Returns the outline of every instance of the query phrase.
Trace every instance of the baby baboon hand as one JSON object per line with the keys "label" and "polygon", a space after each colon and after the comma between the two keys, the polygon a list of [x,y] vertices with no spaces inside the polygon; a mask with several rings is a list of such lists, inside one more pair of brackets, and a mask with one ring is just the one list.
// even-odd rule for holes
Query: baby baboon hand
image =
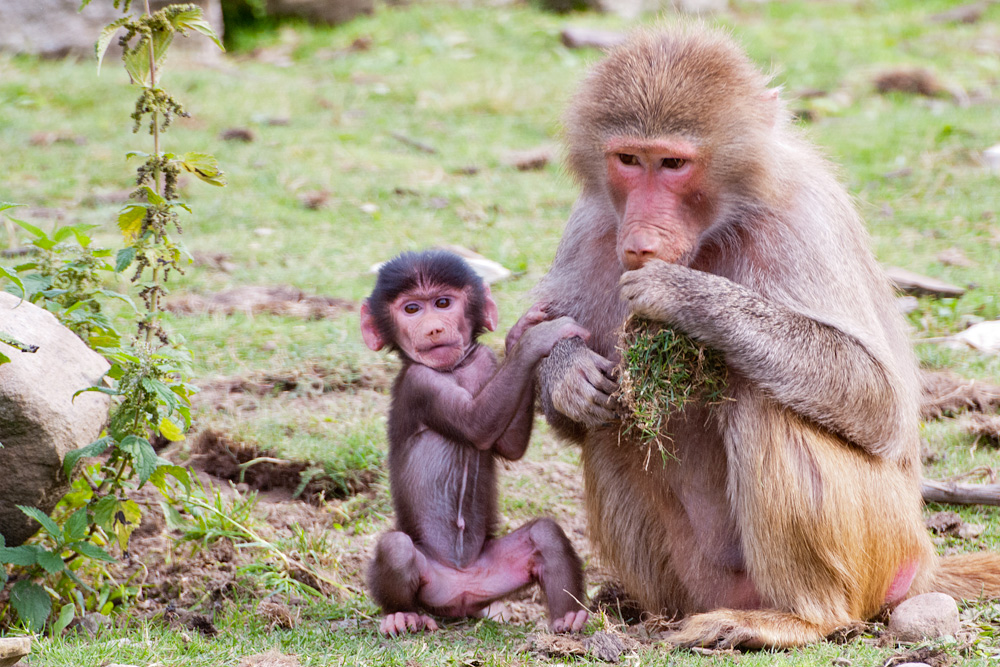
{"label": "baby baboon hand", "polygon": [[381,622],[379,630],[381,634],[394,637],[409,633],[413,633],[424,630],[430,631],[434,631],[438,629],[437,624],[431,617],[413,612],[396,612],[385,616]]}
{"label": "baby baboon hand", "polygon": [[581,632],[589,617],[587,610],[577,610],[568,612],[562,617],[553,619],[550,623],[550,630],[554,633],[577,633]]}
{"label": "baby baboon hand", "polygon": [[550,304],[547,302],[535,302],[508,332],[505,341],[505,349],[509,353],[527,330],[544,321],[550,317],[549,310]]}

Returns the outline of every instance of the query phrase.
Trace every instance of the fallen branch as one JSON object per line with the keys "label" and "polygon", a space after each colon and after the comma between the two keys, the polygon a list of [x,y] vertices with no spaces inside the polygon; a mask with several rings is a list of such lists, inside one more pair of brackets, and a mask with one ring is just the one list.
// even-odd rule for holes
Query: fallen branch
{"label": "fallen branch", "polygon": [[923,479],[921,483],[921,492],[924,502],[946,503],[964,505],[987,505],[1000,506],[1000,484],[966,484],[954,482],[946,482]]}

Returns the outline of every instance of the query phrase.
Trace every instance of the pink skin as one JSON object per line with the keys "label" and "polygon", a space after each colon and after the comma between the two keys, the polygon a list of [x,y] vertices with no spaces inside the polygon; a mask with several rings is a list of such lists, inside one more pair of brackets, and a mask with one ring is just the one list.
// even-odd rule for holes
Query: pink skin
{"label": "pink skin", "polygon": [[622,219],[617,248],[620,261],[627,270],[638,269],[650,259],[658,258],[671,263],[676,262],[694,247],[703,229],[697,222],[699,216],[693,215],[706,199],[700,188],[700,169],[696,161],[697,151],[691,143],[681,140],[636,143],[625,137],[608,141],[605,152],[613,201]]}
{"label": "pink skin", "polygon": [[[465,357],[472,343],[471,324],[466,316],[468,294],[463,290],[435,285],[419,287],[398,297],[390,306],[396,328],[396,343],[410,359],[417,363],[439,371],[448,371]],[[375,328],[367,302],[361,307],[362,335],[369,348],[378,351],[388,343]],[[487,286],[484,310],[486,328],[491,331],[496,330],[498,310]]]}
{"label": "pink skin", "polygon": [[[411,543],[413,565],[420,582],[419,601],[422,607],[430,610],[436,615],[448,618],[487,617],[491,610],[491,604],[537,582],[542,584],[550,601],[564,593],[559,584],[547,582],[548,577],[558,580],[558,571],[546,575],[545,555],[540,554],[537,541],[532,538],[531,523],[503,536],[488,540],[478,558],[466,567],[458,569],[429,557]],[[429,631],[436,630],[437,626],[430,617],[414,612],[398,612],[384,616],[379,632],[392,636],[424,630]],[[589,618],[589,613],[571,600],[561,600],[558,604],[574,607],[550,619],[549,629],[555,633],[580,632]]]}

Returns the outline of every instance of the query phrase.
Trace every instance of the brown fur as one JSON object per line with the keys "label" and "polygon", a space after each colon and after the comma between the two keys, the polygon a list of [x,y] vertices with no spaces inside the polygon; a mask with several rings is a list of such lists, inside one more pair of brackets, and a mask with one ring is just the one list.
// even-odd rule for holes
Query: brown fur
{"label": "brown fur", "polygon": [[[917,373],[890,286],[870,251],[864,226],[833,170],[790,124],[777,94],[739,48],[724,34],[691,25],[639,33],[592,70],[567,114],[569,165],[582,187],[552,267],[538,291],[555,313],[570,315],[593,333],[588,346],[561,342],[540,369],[541,400],[550,421],[563,435],[581,443],[591,537],[628,592],[650,612],[691,616],[672,639],[683,645],[795,646],[822,639],[837,627],[874,616],[884,605],[897,572],[909,565],[917,570],[907,594],[940,590],[959,597],[1000,594],[1000,556],[986,554],[938,561],[921,521]],[[729,400],[713,411],[694,405],[670,416],[669,427],[678,457],[646,470],[644,453],[608,423],[607,392],[599,377],[614,353],[615,333],[629,312],[667,323],[723,352],[730,370]],[[704,230],[676,265],[653,260],[625,274],[615,243],[626,226],[610,190],[605,146],[623,137],[634,146],[663,146],[679,140],[696,147],[694,184],[709,202],[697,209],[680,206],[671,214]]]}

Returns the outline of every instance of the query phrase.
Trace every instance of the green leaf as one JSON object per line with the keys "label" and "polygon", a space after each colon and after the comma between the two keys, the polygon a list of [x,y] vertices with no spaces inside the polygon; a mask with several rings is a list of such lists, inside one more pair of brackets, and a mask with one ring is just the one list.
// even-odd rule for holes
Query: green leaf
{"label": "green leaf", "polygon": [[139,487],[146,483],[157,467],[159,458],[150,443],[144,438],[134,435],[130,435],[125,437],[119,445],[119,449],[127,453],[132,457],[133,467],[139,478]]}
{"label": "green leaf", "polygon": [[[95,51],[98,62],[97,72],[99,76],[103,58],[116,32],[127,22],[132,18],[129,16],[125,16],[104,27],[97,42],[95,44]],[[91,0],[84,0],[84,4],[81,7],[81,11],[85,4]]]}
{"label": "green leaf", "polygon": [[13,202],[0,201],[0,212],[13,208],[21,206],[25,206],[23,204],[11,203]]}
{"label": "green leaf", "polygon": [[51,600],[44,588],[27,580],[19,580],[12,588],[10,594],[10,600],[20,619],[34,632],[42,632],[45,623],[51,612]]}
{"label": "green leaf", "polygon": [[168,418],[164,417],[160,422],[159,427],[160,434],[169,441],[174,442],[183,441],[185,438],[184,434],[180,427]]}
{"label": "green leaf", "polygon": [[[3,363],[8,363],[12,360],[10,358],[1,352],[0,353],[0,365],[5,364]],[[2,448],[2,444],[0,444],[0,448]]]}
{"label": "green leaf", "polygon": [[67,545],[68,548],[86,557],[96,560],[107,562],[118,562],[115,558],[109,554],[104,549],[89,542],[83,541]]}
{"label": "green leaf", "polygon": [[146,215],[146,205],[134,203],[125,206],[119,214],[118,219],[118,225],[127,243],[132,243],[137,239],[141,231],[142,226],[142,222]]}
{"label": "green leaf", "polygon": [[139,524],[141,517],[141,510],[137,503],[130,500],[118,502],[118,507],[115,513],[112,528],[117,537],[119,545],[123,552],[127,551],[130,535]]}
{"label": "green leaf", "polygon": [[38,555],[38,564],[42,566],[49,574],[55,574],[65,569],[65,564],[59,554],[46,550],[42,550]]}
{"label": "green leaf", "polygon": [[136,249],[133,247],[125,247],[118,251],[116,259],[115,272],[117,273],[121,273],[131,265],[135,258],[136,254]]}
{"label": "green leaf", "polygon": [[167,495],[169,488],[167,484],[167,475],[173,476],[176,479],[184,486],[187,494],[191,494],[191,481],[188,469],[183,467],[163,462],[157,468],[150,478],[150,483],[160,490],[162,494]]}
{"label": "green leaf", "polygon": [[[123,61],[132,81],[146,87],[151,86],[150,73],[149,38],[143,37],[134,48],[127,49],[123,56]],[[173,33],[168,31],[157,31],[152,35],[153,55],[157,72],[160,72],[165,59],[167,50],[173,38]]]}
{"label": "green leaf", "polygon": [[31,353],[37,352],[39,346],[24,343],[0,330],[0,342],[15,348],[22,352]]}
{"label": "green leaf", "polygon": [[225,47],[210,24],[203,17],[202,9],[199,7],[188,11],[179,13],[173,18],[172,23],[175,28],[179,29],[183,32],[187,29],[192,29],[200,33],[209,37],[221,50],[225,51]]}
{"label": "green leaf", "polygon": [[0,547],[0,563],[4,563],[24,567],[29,567],[37,564],[38,560],[38,548],[32,545],[24,545],[12,548]]}
{"label": "green leaf", "polygon": [[66,629],[75,616],[75,605],[71,603],[63,605],[59,612],[57,620],[53,624],[51,630],[51,636],[56,637],[61,636],[62,632]]}
{"label": "green leaf", "polygon": [[113,496],[105,496],[93,504],[94,522],[107,531],[112,531],[115,512],[117,511],[119,502],[117,498]]}
{"label": "green leaf", "polygon": [[25,294],[25,290],[23,282],[14,270],[0,266],[0,277],[6,278],[13,282],[19,289],[21,294],[21,298],[23,299]]}
{"label": "green leaf", "polygon": [[81,448],[67,452],[64,457],[63,464],[64,471],[67,477],[70,477],[73,469],[79,459],[86,457],[92,457],[101,455],[115,442],[113,438],[109,436],[105,436]]}
{"label": "green leaf", "polygon": [[187,171],[194,174],[204,182],[221,187],[227,184],[225,174],[221,171],[217,159],[213,156],[209,154],[193,152],[182,154],[179,161],[180,166]]}
{"label": "green leaf", "polygon": [[148,203],[155,206],[161,206],[167,203],[165,198],[164,198],[152,188],[148,186],[143,186],[138,189],[145,194]]}
{"label": "green leaf", "polygon": [[60,541],[63,540],[63,532],[56,522],[43,512],[37,508],[23,505],[16,506],[25,514],[41,524],[48,533]]}
{"label": "green leaf", "polygon": [[66,522],[63,529],[66,540],[72,542],[80,539],[84,537],[86,533],[88,525],[87,508],[81,508],[72,514]]}
{"label": "green leaf", "polygon": [[44,231],[37,227],[26,222],[21,220],[17,220],[13,218],[8,218],[33,235],[37,238],[48,238]]}

